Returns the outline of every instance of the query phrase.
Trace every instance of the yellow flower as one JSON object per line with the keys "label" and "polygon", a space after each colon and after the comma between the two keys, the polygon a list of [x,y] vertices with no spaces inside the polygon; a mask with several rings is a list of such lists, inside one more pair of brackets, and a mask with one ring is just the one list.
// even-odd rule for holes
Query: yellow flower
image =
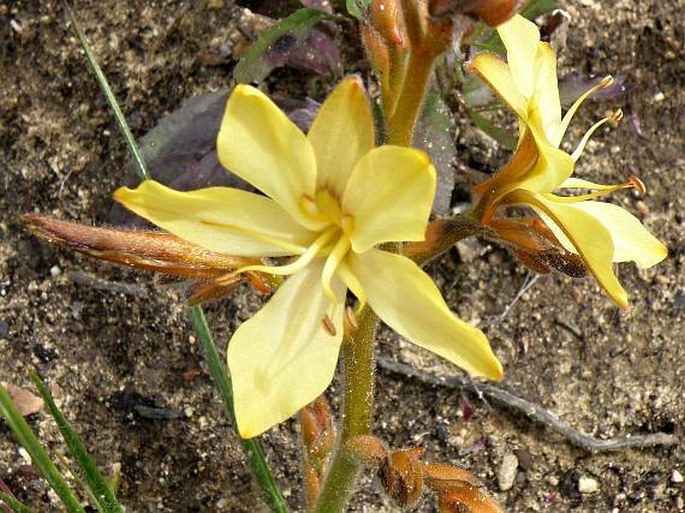
{"label": "yellow flower", "polygon": [[[481,201],[476,208],[485,224],[490,224],[498,206],[514,204],[527,205],[536,210],[563,248],[579,255],[600,284],[620,307],[628,306],[627,294],[613,272],[612,262],[634,261],[642,268],[650,267],[667,257],[667,248],[646,230],[638,219],[617,205],[590,200],[621,188],[643,187],[640,181],[633,178],[624,184],[603,185],[571,177],[574,167],[592,133],[607,121],[618,121],[622,115],[620,111],[597,122],[588,130],[572,154],[560,150],[559,146],[572,117],[582,102],[596,90],[612,83],[611,77],[607,77],[584,93],[562,118],[557,79],[555,53],[547,43],[540,41],[538,26],[518,15],[498,27],[498,32],[507,50],[507,62],[493,54],[483,53],[476,56],[466,67],[488,83],[516,114],[519,120],[519,139],[517,148],[509,163],[492,178],[474,188]],[[552,192],[588,189],[588,194],[559,196]]]}
{"label": "yellow flower", "polygon": [[250,86],[238,85],[228,101],[217,142],[219,160],[224,166],[259,189],[265,196],[231,188],[217,187],[181,193],[152,181],[143,182],[136,190],[121,188],[114,196],[129,209],[184,240],[212,250],[238,256],[263,257],[294,257],[282,266],[246,266],[237,272],[253,271],[290,276],[262,309],[237,329],[228,346],[228,363],[233,382],[238,429],[243,437],[253,437],[284,420],[318,397],[332,381],[343,336],[343,316],[348,288],[363,304],[368,303],[383,321],[412,342],[442,356],[473,374],[499,380],[503,371],[482,332],[458,319],[448,308],[433,281],[410,259],[374,247],[385,242],[423,240],[435,189],[435,171],[426,154],[415,149],[393,146],[374,147],[373,118],[360,81],[350,76],[339,85],[322,106],[308,134],[303,134],[264,94]]}

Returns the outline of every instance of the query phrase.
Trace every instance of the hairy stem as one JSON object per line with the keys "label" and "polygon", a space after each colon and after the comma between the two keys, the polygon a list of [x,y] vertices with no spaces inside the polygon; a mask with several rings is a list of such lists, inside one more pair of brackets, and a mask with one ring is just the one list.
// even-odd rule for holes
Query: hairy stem
{"label": "hairy stem", "polygon": [[409,55],[405,78],[392,116],[388,118],[389,143],[402,146],[411,146],[415,125],[418,118],[435,60],[435,56],[427,52],[416,51],[412,50]]}
{"label": "hairy stem", "polygon": [[363,310],[358,319],[359,327],[353,335],[343,341],[342,350],[344,399],[341,429],[333,459],[320,494],[316,509],[316,513],[333,513],[342,512],[354,487],[361,463],[351,458],[345,442],[356,436],[370,433],[372,425],[375,362],[374,357],[374,348],[375,334],[379,319],[368,307]]}

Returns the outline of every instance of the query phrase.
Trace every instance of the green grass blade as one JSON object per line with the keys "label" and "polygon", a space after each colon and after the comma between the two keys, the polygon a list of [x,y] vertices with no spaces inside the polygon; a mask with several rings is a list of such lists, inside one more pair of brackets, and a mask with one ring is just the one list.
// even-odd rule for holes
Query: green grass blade
{"label": "green grass blade", "polygon": [[13,403],[5,388],[0,384],[0,412],[17,439],[31,457],[34,465],[61,499],[64,505],[70,513],[86,513],[66,482],[62,475],[52,462],[46,452],[41,446],[39,441]]}
{"label": "green grass blade", "polygon": [[112,490],[75,432],[71,427],[66,418],[55,403],[48,389],[37,374],[32,373],[30,377],[47,406],[53,418],[54,418],[72,456],[80,468],[84,482],[97,504],[99,511],[106,513],[123,513],[123,509]]}
{"label": "green grass blade", "polygon": [[26,506],[10,495],[0,492],[0,506],[5,505],[12,509],[16,513],[37,513],[30,508]]}
{"label": "green grass blade", "polygon": [[94,55],[86,37],[69,5],[66,0],[62,3],[73,25],[90,65],[114,115],[118,126],[124,138],[138,173],[143,180],[151,179],[144,161],[138,149],[137,143],[131,132],[125,117],[107,80]]}
{"label": "green grass blade", "polygon": [[[233,403],[233,396],[231,383],[222,359],[217,350],[202,309],[194,306],[190,311],[190,316],[192,320],[201,345],[204,357],[207,363],[216,388],[219,392],[227,412],[234,426],[236,425]],[[266,495],[268,504],[273,512],[280,513],[286,513],[288,509],[277,483],[267,464],[262,447],[256,439],[240,439],[242,448],[250,463],[254,474],[260,486]]]}

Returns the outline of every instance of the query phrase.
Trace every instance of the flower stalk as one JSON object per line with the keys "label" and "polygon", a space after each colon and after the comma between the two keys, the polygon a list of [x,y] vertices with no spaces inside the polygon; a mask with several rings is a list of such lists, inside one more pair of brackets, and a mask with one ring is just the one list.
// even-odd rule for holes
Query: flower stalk
{"label": "flower stalk", "polygon": [[375,335],[378,324],[378,318],[371,309],[365,308],[358,317],[358,329],[343,341],[341,354],[343,378],[343,409],[340,434],[332,461],[315,510],[318,513],[331,513],[344,511],[345,506],[352,491],[361,467],[360,462],[352,456],[346,442],[357,436],[369,434],[372,427],[375,361],[374,356]]}

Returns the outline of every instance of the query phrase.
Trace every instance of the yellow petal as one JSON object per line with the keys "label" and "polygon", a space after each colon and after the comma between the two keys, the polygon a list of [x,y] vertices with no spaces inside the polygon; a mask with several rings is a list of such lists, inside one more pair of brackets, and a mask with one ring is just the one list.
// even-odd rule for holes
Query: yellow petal
{"label": "yellow petal", "polygon": [[296,220],[311,229],[319,228],[318,224],[303,214],[300,207],[303,196],[313,197],[315,191],[316,169],[314,151],[305,136],[270,99],[254,87],[242,84],[237,86],[229,98],[218,136],[217,143],[218,158],[222,165],[254,186],[277,202]]}
{"label": "yellow petal", "polygon": [[572,207],[593,216],[609,231],[614,248],[612,261],[617,262],[634,261],[640,268],[648,268],[662,261],[667,255],[668,251],[665,245],[653,236],[642,224],[637,218],[618,205],[596,201],[585,201],[572,204]]}
{"label": "yellow petal", "polygon": [[517,115],[521,120],[526,120],[528,114],[527,99],[519,89],[514,81],[509,66],[501,59],[493,54],[485,53],[481,53],[476,56],[466,64],[466,68],[486,82]]}
{"label": "yellow petal", "polygon": [[[481,195],[490,194],[488,201],[498,205],[502,197],[518,189],[522,189],[533,192],[548,193],[553,191],[573,173],[574,163],[571,157],[563,151],[550,145],[540,131],[531,124],[524,132],[514,154],[508,163],[492,178],[474,188],[474,192]],[[504,198],[505,203],[509,199]]]}
{"label": "yellow petal", "polygon": [[555,142],[561,121],[561,109],[556,68],[556,55],[554,51],[547,43],[541,42],[538,44],[537,65],[537,76],[534,107],[539,111],[541,118],[544,132],[549,142],[554,146],[559,147],[559,141]]}
{"label": "yellow petal", "polygon": [[547,140],[543,140],[536,129],[532,126],[532,130],[538,147],[539,157],[537,163],[525,178],[525,181],[519,186],[525,189],[536,192],[544,193],[553,192],[573,174],[574,164],[572,157],[565,152],[551,145]]}
{"label": "yellow petal", "polygon": [[326,188],[339,198],[342,194],[349,176],[355,164],[369,151],[374,147],[374,127],[372,115],[361,81],[358,77],[347,77],[335,89],[324,102],[311,127],[307,136],[314,150],[317,163],[317,188]]}
{"label": "yellow petal", "polygon": [[127,208],[159,227],[187,241],[214,251],[240,256],[277,256],[301,254],[311,242],[316,234],[307,230],[293,220],[277,203],[266,197],[240,190],[224,187],[216,187],[187,192],[176,191],[151,180],[146,180],[135,189],[123,187],[116,191],[114,197]]}
{"label": "yellow petal", "polygon": [[353,216],[353,227],[349,235],[354,251],[362,252],[379,243],[391,241],[419,241],[424,239],[425,230],[430,213],[436,186],[436,173],[426,153],[412,148],[386,145],[374,149],[366,154],[356,165],[351,175],[342,198],[342,208],[344,213]]}
{"label": "yellow petal", "polygon": [[408,340],[443,357],[462,368],[472,375],[498,380],[504,376],[502,366],[493,353],[485,336],[481,331],[461,320],[450,311],[434,283],[414,262],[402,256],[373,249],[361,255],[351,254],[349,258],[350,267],[364,289],[371,307],[385,323]]}
{"label": "yellow petal", "polygon": [[533,96],[536,85],[536,74],[538,64],[540,35],[539,30],[535,24],[520,15],[516,15],[496,28],[507,50],[507,60],[513,81],[518,92],[530,100]]}
{"label": "yellow petal", "polygon": [[[324,294],[321,285],[322,261],[318,261],[287,279],[263,308],[239,327],[229,343],[227,358],[233,385],[235,411],[240,435],[245,438],[257,436],[273,426],[287,419],[320,395],[330,384],[336,367],[343,329],[342,325],[345,288],[338,280],[333,284],[338,304],[332,304]],[[323,323],[326,314],[335,332],[334,336]]]}
{"label": "yellow petal", "polygon": [[537,163],[539,155],[538,147],[530,129],[525,129],[522,133],[515,151],[508,162],[491,178],[475,186],[473,190],[476,194],[481,195],[490,194],[489,201],[495,204],[499,201],[501,197],[517,187],[517,183],[525,178]]}
{"label": "yellow petal", "polygon": [[547,224],[553,232],[560,230],[576,250],[599,283],[619,306],[625,309],[628,305],[627,295],[614,273],[612,267],[614,248],[610,231],[595,217],[577,208],[577,204],[557,203],[553,201],[553,194],[543,195],[520,190],[511,194],[508,199],[515,203],[528,204],[540,210],[554,222]]}

